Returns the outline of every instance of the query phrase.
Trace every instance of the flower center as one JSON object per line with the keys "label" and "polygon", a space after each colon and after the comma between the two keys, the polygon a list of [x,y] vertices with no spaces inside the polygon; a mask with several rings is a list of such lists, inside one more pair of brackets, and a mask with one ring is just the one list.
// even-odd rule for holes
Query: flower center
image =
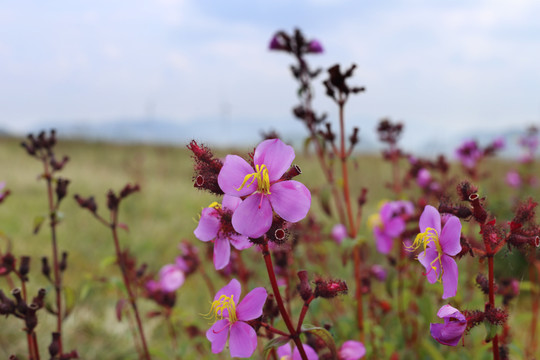
{"label": "flower center", "polygon": [[[237,191],[240,191],[244,186],[249,187],[252,185],[255,180],[257,180],[258,189],[256,190],[259,192],[266,195],[270,194],[270,183],[267,166],[263,164],[261,165],[256,165],[256,172],[249,174],[245,176],[243,181]],[[251,178],[251,180],[248,184],[248,182]]]}
{"label": "flower center", "polygon": [[216,321],[227,318],[231,324],[237,321],[236,306],[232,294],[230,297],[225,295],[221,295],[217,300],[213,301],[209,313],[205,315],[206,318],[211,319],[213,318],[215,322]]}
{"label": "flower center", "polygon": [[367,221],[368,225],[369,228],[373,230],[375,228],[382,228],[383,226],[382,220],[380,214],[378,213],[376,213],[369,216]]}
{"label": "flower center", "polygon": [[444,270],[442,264],[442,258],[443,252],[441,247],[438,233],[435,229],[428,227],[423,233],[419,233],[416,237],[412,245],[408,246],[405,246],[405,249],[410,252],[414,251],[423,245],[424,249],[424,258],[427,254],[426,250],[429,243],[433,243],[435,246],[438,254],[436,258],[430,263],[431,269],[436,271],[436,267],[435,265],[438,261],[440,272],[438,277],[438,281],[440,281]]}

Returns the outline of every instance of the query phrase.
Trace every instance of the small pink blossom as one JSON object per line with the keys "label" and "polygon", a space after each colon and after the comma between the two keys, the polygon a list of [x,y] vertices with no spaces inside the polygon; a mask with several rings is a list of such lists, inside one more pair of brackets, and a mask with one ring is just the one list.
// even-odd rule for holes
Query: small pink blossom
{"label": "small pink blossom", "polygon": [[262,142],[256,147],[253,157],[254,170],[252,166],[241,157],[234,155],[227,155],[222,168],[218,176],[218,183],[226,195],[237,197],[245,197],[244,201],[239,204],[232,216],[232,223],[236,231],[241,234],[253,238],[258,238],[268,231],[272,225],[273,211],[283,219],[289,222],[297,222],[303,219],[308,213],[311,203],[311,195],[309,190],[300,182],[292,180],[282,180],[281,178],[290,167],[295,156],[294,149],[278,139],[270,139]]}
{"label": "small pink blossom", "polygon": [[216,271],[222,269],[230,262],[230,245],[232,244],[236,249],[241,250],[251,247],[253,245],[245,235],[238,234],[233,227],[231,221],[234,210],[243,202],[240,198],[228,195],[224,195],[222,205],[215,203],[203,210],[197,227],[194,231],[195,236],[200,240],[206,242],[214,240],[214,251],[213,260]]}
{"label": "small pink blossom", "polygon": [[241,290],[241,286],[237,279],[232,279],[228,284],[218,291],[214,298],[209,314],[209,318],[214,318],[216,321],[206,333],[206,337],[211,343],[211,347],[212,353],[216,354],[223,351],[228,339],[230,355],[232,357],[248,358],[252,356],[257,346],[257,335],[255,331],[246,321],[256,319],[262,315],[262,310],[267,297],[267,293],[265,289],[261,287],[256,288],[251,291],[240,301]]}
{"label": "small pink blossom", "polygon": [[408,201],[392,201],[384,204],[381,208],[379,213],[371,216],[369,220],[370,221],[370,225],[373,229],[373,233],[376,241],[377,250],[383,254],[388,254],[391,250],[394,243],[394,239],[399,237],[404,231],[406,226],[405,217],[410,216],[414,210],[412,203]]}
{"label": "small pink blossom", "polygon": [[431,184],[432,179],[431,174],[428,169],[423,168],[418,171],[418,173],[416,179],[417,183],[419,187],[424,188]]}
{"label": "small pink blossom", "polygon": [[331,236],[334,241],[338,244],[341,244],[343,241],[348,236],[347,229],[344,224],[337,224],[332,228],[331,232]]}
{"label": "small pink blossom", "polygon": [[357,360],[361,358],[365,355],[366,351],[365,347],[362,342],[351,340],[349,340],[344,342],[339,350],[338,354],[339,360]]}
{"label": "small pink blossom", "polygon": [[443,299],[455,296],[457,291],[458,279],[458,268],[453,256],[457,255],[461,250],[460,238],[461,234],[461,224],[458,218],[452,215],[446,215],[446,222],[441,232],[441,216],[438,211],[433,206],[427,205],[421,215],[419,223],[420,231],[412,245],[406,249],[412,252],[422,246],[424,249],[418,256],[418,260],[426,269],[426,276],[429,282],[433,284],[438,281],[442,281],[443,287]]}
{"label": "small pink blossom", "polygon": [[175,264],[170,264],[163,266],[159,273],[159,286],[163,291],[168,292],[173,292],[182,286],[185,280],[185,274],[184,270]]}
{"label": "small pink blossom", "polygon": [[506,183],[510,186],[514,188],[518,188],[521,186],[522,182],[520,174],[516,171],[514,170],[510,170],[512,171],[508,171],[506,175]]}
{"label": "small pink blossom", "polygon": [[[299,351],[297,347],[294,347],[294,349],[291,353],[291,345],[288,343],[284,345],[277,348],[277,353],[279,360],[301,360],[302,358]],[[306,344],[302,344],[303,348],[308,360],[318,360],[319,358],[317,354],[314,349],[310,346]]]}
{"label": "small pink blossom", "polygon": [[475,167],[477,162],[482,158],[483,154],[479,147],[477,142],[474,140],[466,140],[456,151],[456,156],[463,166],[467,168],[471,169]]}
{"label": "small pink blossom", "polygon": [[437,314],[438,317],[444,319],[444,324],[436,323],[430,323],[430,332],[432,337],[441,344],[451,346],[456,346],[459,342],[467,326],[467,321],[464,315],[457,309],[449,305],[445,305],[440,308]]}

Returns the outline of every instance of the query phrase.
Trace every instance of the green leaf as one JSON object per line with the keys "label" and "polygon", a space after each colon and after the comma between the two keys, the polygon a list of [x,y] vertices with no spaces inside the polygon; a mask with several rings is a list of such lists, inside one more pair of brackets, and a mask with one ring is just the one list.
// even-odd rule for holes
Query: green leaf
{"label": "green leaf", "polygon": [[45,219],[45,217],[40,215],[40,216],[35,217],[33,221],[33,233],[36,234],[38,233]]}
{"label": "green leaf", "polygon": [[289,342],[291,338],[284,336],[280,336],[269,341],[265,346],[263,350],[263,359],[267,359],[269,355],[272,348],[276,348],[285,344]]}
{"label": "green leaf", "polygon": [[499,327],[498,326],[493,324],[488,321],[484,321],[484,323],[486,330],[486,336],[485,341],[488,342],[492,340],[497,334],[498,329]]}
{"label": "green leaf", "polygon": [[323,340],[330,351],[333,359],[337,359],[337,351],[335,343],[333,338],[331,334],[325,328],[312,326],[313,325],[304,324],[302,327],[303,332],[308,332],[318,337]]}
{"label": "green leaf", "polygon": [[65,287],[63,288],[65,304],[65,309],[63,318],[66,319],[72,311],[75,305],[75,293],[73,289],[69,287]]}

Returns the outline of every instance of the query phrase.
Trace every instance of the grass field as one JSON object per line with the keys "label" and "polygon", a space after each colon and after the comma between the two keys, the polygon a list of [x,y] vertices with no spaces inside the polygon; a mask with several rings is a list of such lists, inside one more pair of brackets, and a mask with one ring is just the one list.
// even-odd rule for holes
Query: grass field
{"label": "grass field", "polygon": [[[115,253],[109,230],[94,219],[88,212],[81,209],[73,199],[74,194],[85,196],[94,195],[98,204],[98,211],[106,217],[105,194],[110,189],[119,190],[127,183],[138,183],[142,190],[125,201],[120,208],[120,221],[128,225],[130,232],[121,232],[121,243],[135,254],[140,262],[147,262],[151,271],[157,272],[162,265],[173,262],[178,253],[177,246],[182,239],[191,240],[204,254],[207,247],[192,235],[201,209],[217,199],[192,187],[192,163],[188,150],[184,147],[115,144],[60,140],[56,152],[58,156],[67,155],[71,158],[61,175],[71,180],[67,197],[61,205],[63,220],[58,229],[60,248],[69,252],[69,261],[64,283],[75,292],[76,308],[65,324],[65,349],[76,348],[83,359],[136,359],[136,354],[127,321],[117,322],[114,308],[119,295],[118,285],[120,274],[110,260]],[[40,271],[40,257],[51,254],[50,231],[45,223],[38,235],[33,234],[33,219],[47,213],[45,182],[38,179],[42,169],[40,163],[27,155],[19,144],[22,139],[2,138],[0,142],[0,167],[3,171],[0,180],[5,182],[12,193],[0,207],[0,230],[11,239],[12,251],[16,256],[27,255],[32,257],[29,287],[31,295],[47,283]],[[211,297],[199,274],[193,274],[179,291],[174,320],[179,333],[178,355],[183,359],[200,359],[202,355],[193,350],[200,343],[206,358],[217,358],[209,352],[210,346],[205,338],[190,339],[183,329],[189,325],[195,325],[205,332],[209,323],[199,315],[208,311]],[[384,185],[390,177],[390,167],[377,155],[357,155],[354,160],[351,176],[353,191],[358,194],[363,186],[369,189],[368,201],[364,210],[365,216],[375,212],[380,201],[393,195]],[[491,173],[480,191],[486,193],[492,209],[503,218],[510,216],[513,194],[503,182],[505,172],[513,165],[510,161],[490,160],[484,166]],[[422,353],[424,358],[455,359],[489,359],[488,345],[482,345],[483,330],[478,327],[466,339],[466,347],[444,348],[432,340],[427,329]],[[334,326],[335,335],[343,341],[354,335],[354,303],[351,295],[335,300],[314,302],[312,323],[323,323],[331,319],[323,315],[335,306],[350,309],[350,317],[340,317]],[[15,352],[26,358],[26,342],[18,320],[3,317],[0,321],[0,357],[7,358]],[[315,274],[331,267],[333,276],[351,280],[352,264],[341,266],[340,251],[336,245],[329,241],[319,251],[337,254],[326,266],[309,263],[300,252],[307,250],[300,245],[298,249],[296,269],[304,268]],[[156,319],[147,319],[144,324],[152,351],[156,359],[169,359],[173,356],[165,324]],[[528,309],[529,299],[525,285],[521,295],[513,304],[511,320],[515,334],[512,349],[514,357],[519,359],[523,350],[525,328],[520,325],[529,315],[521,309]],[[304,172],[299,178],[316,194],[327,191],[315,157],[298,153],[295,162]],[[373,325],[383,339],[387,331],[390,344],[383,342],[389,353],[394,349],[398,349],[404,358],[415,358],[415,351],[399,341],[395,317],[390,316]],[[497,266],[500,275],[515,275],[526,284],[526,273],[519,256],[507,253],[502,261],[512,264]],[[40,348],[45,355],[55,318],[42,311],[37,330]],[[246,256],[246,263],[255,273],[265,274],[258,253],[252,251]],[[315,195],[311,212],[322,219],[326,234],[336,221],[324,217]],[[227,282],[225,278],[214,275],[213,265],[209,262],[202,265],[214,279],[217,289]],[[364,220],[361,233],[368,243],[374,242]],[[155,306],[148,301],[140,300],[143,312],[154,310]],[[265,277],[261,276],[249,286],[269,286]],[[386,259],[373,253],[370,261],[386,265]],[[476,294],[467,305],[483,305],[483,299]],[[7,283],[0,277],[0,287],[8,293]],[[385,287],[377,285],[374,289],[384,294]],[[224,155],[235,150],[219,150],[217,154]],[[433,303],[430,307],[433,315],[439,307]],[[292,312],[296,313],[301,303],[294,304]],[[457,302],[466,303],[468,298],[458,297]],[[453,173],[458,176],[460,170],[454,165]],[[421,307],[428,299],[417,299]],[[470,280],[460,278],[461,285]]]}

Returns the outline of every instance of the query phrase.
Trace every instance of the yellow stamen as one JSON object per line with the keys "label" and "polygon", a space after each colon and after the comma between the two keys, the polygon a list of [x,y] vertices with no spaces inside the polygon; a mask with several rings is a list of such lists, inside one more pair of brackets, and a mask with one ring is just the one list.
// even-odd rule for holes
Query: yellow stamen
{"label": "yellow stamen", "polygon": [[435,244],[438,255],[430,264],[432,270],[436,271],[436,267],[435,265],[438,261],[440,272],[438,278],[438,280],[440,283],[444,270],[442,266],[442,256],[443,252],[441,247],[438,233],[435,229],[428,227],[423,233],[419,233],[416,237],[412,245],[408,246],[405,246],[405,249],[410,252],[412,252],[416,250],[423,245],[424,249],[424,253],[423,255],[425,258],[428,244],[431,243]]}
{"label": "yellow stamen", "polygon": [[232,294],[230,297],[225,295],[221,295],[218,300],[216,300],[212,303],[210,311],[203,316],[207,319],[214,319],[214,322],[225,318],[224,311],[227,310],[228,314],[227,318],[231,324],[237,321],[236,306]]}
{"label": "yellow stamen", "polygon": [[214,208],[217,209],[221,209],[221,204],[220,204],[217,202],[212,202],[208,207]]}
{"label": "yellow stamen", "polygon": [[[249,187],[252,185],[255,180],[257,180],[258,187],[257,191],[263,194],[270,194],[270,183],[267,166],[263,164],[261,165],[256,165],[256,172],[249,174],[245,176],[243,181],[237,191],[240,191],[244,186]],[[246,185],[246,184],[251,178],[251,182]]]}
{"label": "yellow stamen", "polygon": [[374,213],[368,217],[367,223],[369,228],[372,230],[375,228],[378,228],[382,226],[382,221],[381,217],[379,213]]}

